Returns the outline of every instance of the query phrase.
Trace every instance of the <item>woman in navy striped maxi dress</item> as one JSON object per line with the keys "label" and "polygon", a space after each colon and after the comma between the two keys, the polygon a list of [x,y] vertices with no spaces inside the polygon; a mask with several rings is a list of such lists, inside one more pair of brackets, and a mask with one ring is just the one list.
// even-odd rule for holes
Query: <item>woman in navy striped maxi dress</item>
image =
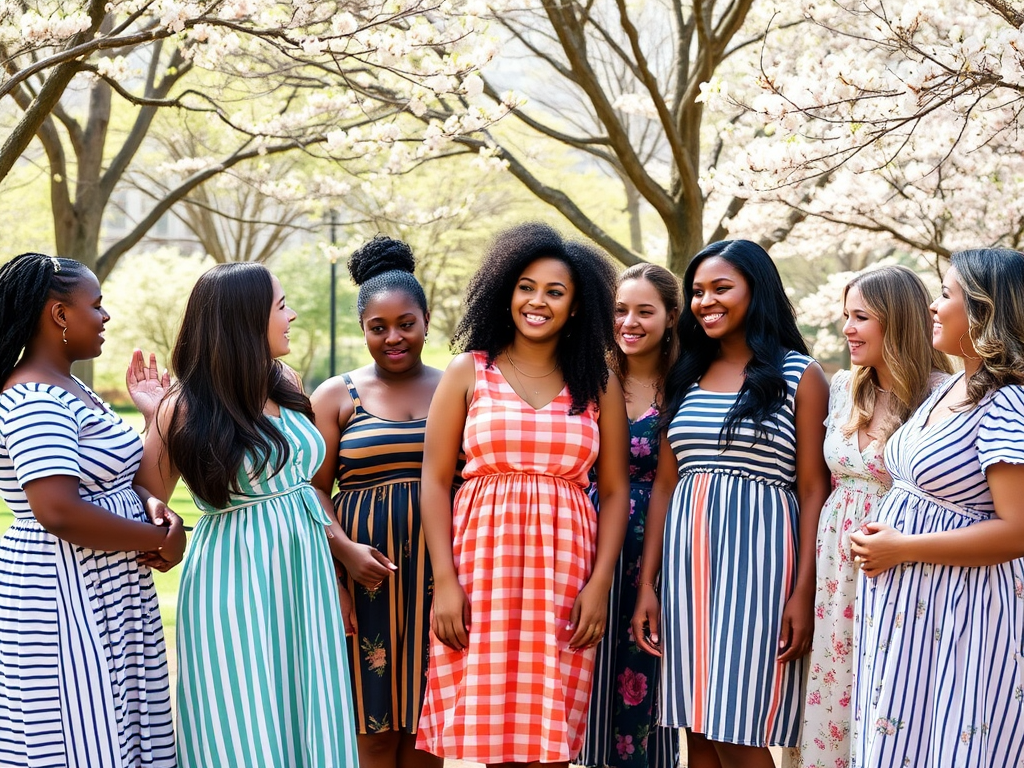
{"label": "woman in navy striped maxi dress", "polygon": [[[746,241],[714,243],[695,257],[684,276],[685,301],[678,327],[682,354],[666,380],[666,428],[648,517],[633,630],[644,650],[662,656],[662,725],[686,729],[690,767],[773,767],[768,746],[796,746],[801,718],[802,658],[809,650],[813,624],[815,545],[818,516],[830,486],[822,449],[829,388],[818,365],[808,356],[776,268],[761,247]],[[660,605],[655,587],[660,572]]]}
{"label": "woman in navy striped maxi dress", "polygon": [[1024,253],[987,249],[954,253],[939,298],[932,304],[934,348],[963,359],[964,373],[945,382],[887,442],[884,459],[894,481],[875,518],[851,536],[853,554],[863,573],[857,588],[858,661],[855,670],[855,735],[852,765],[874,768],[909,765],[918,768],[999,768],[1024,765],[1024,467]]}
{"label": "woman in navy striped maxi dress", "polygon": [[108,315],[102,308],[97,278],[78,261],[24,253],[0,268],[0,492],[16,518],[0,542],[0,766],[27,768],[174,768],[175,756],[167,665],[157,597],[150,569],[138,562],[138,552],[159,550],[169,566],[181,559],[186,542],[180,519],[144,490],[132,485],[143,451],[140,437],[69,371],[73,362],[99,356]]}

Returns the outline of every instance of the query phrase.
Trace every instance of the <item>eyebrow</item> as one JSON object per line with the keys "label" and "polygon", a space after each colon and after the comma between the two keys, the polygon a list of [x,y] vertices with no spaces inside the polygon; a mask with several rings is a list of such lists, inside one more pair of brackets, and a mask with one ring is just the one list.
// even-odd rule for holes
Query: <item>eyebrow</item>
{"label": "eyebrow", "polygon": [[[724,282],[734,282],[734,278],[726,277],[719,277],[711,280],[710,282],[712,285],[717,283]],[[703,283],[694,282],[691,287],[699,285],[703,285]]]}

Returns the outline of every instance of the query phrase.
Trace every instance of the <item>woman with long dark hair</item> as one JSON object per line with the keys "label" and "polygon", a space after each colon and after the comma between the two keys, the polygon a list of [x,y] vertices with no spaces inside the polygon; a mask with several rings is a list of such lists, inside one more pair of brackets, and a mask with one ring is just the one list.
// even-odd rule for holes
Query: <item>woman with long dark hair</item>
{"label": "woman with long dark hair", "polygon": [[945,381],[887,441],[884,460],[894,482],[873,520],[851,535],[853,554],[863,573],[857,588],[858,624],[853,765],[982,768],[1020,765],[1024,750],[1024,516],[1024,254],[1006,249],[980,249],[953,253],[940,296],[932,303],[934,348],[962,360],[965,371]]}
{"label": "woman with long dark hair", "polygon": [[633,631],[644,651],[663,656],[662,725],[686,729],[690,766],[773,767],[769,746],[796,746],[799,734],[803,662],[811,641],[815,579],[815,544],[818,516],[829,489],[829,475],[822,451],[829,388],[820,367],[808,356],[778,273],[767,252],[752,242],[740,240],[713,243],[693,258],[684,276],[684,304],[678,327],[681,352],[667,379],[664,434],[647,523]]}
{"label": "woman with long dark hair", "polygon": [[79,261],[27,252],[0,267],[0,492],[16,519],[0,541],[0,764],[7,766],[122,766],[126,768],[174,768],[175,754],[167,664],[157,595],[150,569],[139,562],[139,552],[158,552],[167,567],[181,560],[186,542],[181,520],[134,480],[143,453],[140,436],[71,371],[73,362],[95,358],[101,353],[107,316],[96,276]]}
{"label": "woman with long dark hair", "polygon": [[336,547],[344,535],[309,482],[326,457],[326,447],[312,420],[312,410],[296,375],[276,360],[289,352],[288,328],[295,317],[276,278],[259,263],[235,263],[216,266],[200,277],[189,298],[173,353],[172,368],[177,378],[158,410],[156,428],[149,432],[141,477],[166,499],[181,476],[203,513],[194,531],[179,590],[177,715],[179,764],[184,768],[286,766],[296,768],[356,765],[357,758],[341,610],[328,536]]}
{"label": "woman with long dark hair", "polygon": [[373,547],[382,562],[395,568],[384,576],[361,581],[358,573],[345,573],[345,586],[352,603],[348,649],[354,694],[361,767],[366,768],[440,768],[441,760],[414,747],[425,688],[432,583],[430,567],[420,522],[420,484],[427,411],[442,373],[421,360],[430,320],[425,293],[414,274],[415,260],[409,245],[381,234],[352,254],[348,266],[353,280],[359,287],[356,310],[372,363],[323,382],[311,396],[318,427],[333,455],[314,477],[314,483],[328,498],[337,479],[338,490],[334,503],[340,525],[352,540]]}
{"label": "woman with long dark hair", "polygon": [[585,742],[578,763],[588,766],[615,766],[621,768],[674,768],[679,758],[679,731],[657,726],[657,699],[660,675],[660,660],[639,651],[630,625],[636,600],[645,526],[660,442],[659,429],[665,377],[679,354],[675,329],[680,307],[680,285],[678,277],[660,265],[643,263],[627,268],[619,277],[614,308],[616,346],[611,355],[612,368],[624,390],[629,426],[630,509],[626,535],[610,592],[608,629],[598,648]]}
{"label": "woman with long dark hair", "polygon": [[[418,745],[436,755],[492,764],[549,764],[566,767],[581,749],[596,645],[604,632],[612,575],[622,544],[628,511],[627,426],[621,388],[607,368],[606,357],[614,342],[612,323],[614,274],[608,262],[591,247],[566,241],[548,225],[526,224],[499,234],[467,290],[466,312],[455,333],[455,343],[465,351],[448,366],[431,403],[426,430],[421,511],[434,574],[434,596],[430,664]],[[588,471],[596,460],[601,517],[587,497]],[[452,503],[451,488],[462,445],[466,453],[465,480]]]}

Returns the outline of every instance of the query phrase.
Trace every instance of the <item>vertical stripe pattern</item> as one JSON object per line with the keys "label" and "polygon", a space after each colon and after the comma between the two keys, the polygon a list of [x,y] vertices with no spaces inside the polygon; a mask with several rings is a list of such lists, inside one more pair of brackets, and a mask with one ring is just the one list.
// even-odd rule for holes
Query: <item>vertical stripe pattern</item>
{"label": "vertical stripe pattern", "polygon": [[138,435],[87,389],[99,408],[94,409],[61,388],[43,384],[18,384],[0,394],[0,492],[17,519],[0,541],[0,766],[7,768],[173,768],[175,761],[168,673],[157,597],[150,569],[138,565],[135,552],[104,552],[79,547],[51,535],[36,521],[22,487],[33,480],[58,475],[78,477],[81,498],[125,519],[145,521],[145,512],[131,485],[143,451]]}
{"label": "vertical stripe pattern", "polygon": [[[1024,564],[1020,559],[988,567],[959,567],[907,562],[871,579],[861,575],[857,593],[858,662],[855,671],[855,736],[853,765],[873,768],[910,765],[920,768],[999,768],[1024,764]],[[959,376],[937,390],[886,445],[885,458],[895,484],[880,506],[878,520],[908,535],[960,530],[992,518],[996,513],[984,470],[996,463],[1024,464],[1024,387],[1010,386],[995,391],[975,407],[926,427],[931,409]]]}
{"label": "vertical stripe pattern", "polygon": [[240,492],[232,496],[230,506],[220,511],[196,500],[205,513],[196,526],[185,561],[179,595],[178,624],[178,707],[179,758],[182,768],[236,767],[347,768],[357,764],[353,715],[338,593],[324,527],[328,520],[309,481],[327,453],[322,439],[308,418],[284,408],[275,423],[290,443],[289,458],[280,472],[267,476],[276,461],[273,455],[265,472],[254,476],[252,458],[247,456],[239,473]]}
{"label": "vertical stripe pattern", "polygon": [[426,420],[390,421],[367,412],[349,375],[343,376],[355,409],[340,439],[338,450],[338,492],[334,500],[341,526],[353,541],[374,546],[397,566],[396,572],[373,591],[348,578],[348,589],[353,596],[358,625],[358,632],[347,640],[355,699],[357,731],[364,734],[397,730],[416,734],[425,690],[432,581],[428,555],[420,524],[419,497]]}
{"label": "vertical stripe pattern", "polygon": [[799,728],[803,660],[781,664],[776,661],[783,609],[795,582],[799,511],[793,489],[796,478],[795,392],[811,358],[791,351],[782,364],[788,390],[784,406],[756,432],[753,424],[744,424],[729,446],[720,441],[720,432],[737,395],[704,391],[694,384],[669,426],[668,437],[675,453],[680,479],[671,500],[666,525],[662,578],[663,725],[689,728],[715,741],[753,746],[796,746]]}
{"label": "vertical stripe pattern", "polygon": [[417,746],[439,756],[489,764],[507,762],[567,762],[580,751],[590,693],[594,650],[574,650],[567,646],[573,632],[568,626],[572,606],[591,573],[596,544],[596,513],[585,491],[598,449],[599,435],[595,409],[570,416],[571,398],[566,387],[546,406],[536,410],[518,396],[496,367],[487,367],[485,354],[475,352],[476,384],[467,417],[463,444],[467,459],[465,481],[455,497],[453,516],[453,553],[459,580],[467,595],[472,613],[468,649],[454,652],[431,636],[428,682]]}

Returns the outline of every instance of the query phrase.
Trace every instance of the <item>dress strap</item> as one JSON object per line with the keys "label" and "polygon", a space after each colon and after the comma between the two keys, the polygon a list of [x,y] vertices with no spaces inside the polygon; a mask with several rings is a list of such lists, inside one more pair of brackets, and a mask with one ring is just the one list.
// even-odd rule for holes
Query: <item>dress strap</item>
{"label": "dress strap", "polygon": [[349,374],[347,373],[341,375],[346,385],[349,394],[353,402],[355,411],[357,414],[364,410],[361,404],[361,401],[356,388]]}

